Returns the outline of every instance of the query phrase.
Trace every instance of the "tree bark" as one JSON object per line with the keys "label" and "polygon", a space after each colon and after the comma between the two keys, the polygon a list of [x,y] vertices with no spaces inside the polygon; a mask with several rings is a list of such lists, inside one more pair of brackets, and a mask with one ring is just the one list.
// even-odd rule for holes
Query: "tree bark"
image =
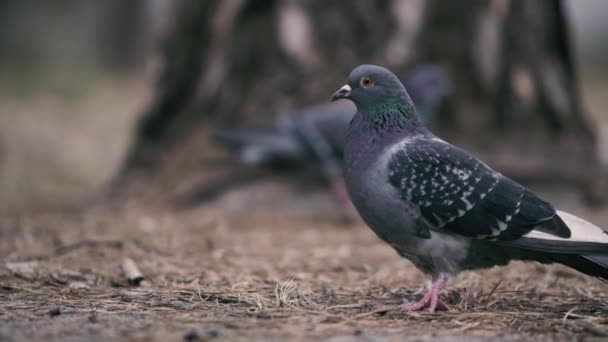
{"label": "tree bark", "polygon": [[[491,0],[472,0],[464,3],[434,0],[334,1],[311,0],[307,1],[186,0],[179,3],[172,29],[165,41],[155,98],[141,118],[135,134],[135,141],[113,186],[119,189],[136,179],[146,184],[159,177],[169,182],[182,179],[185,168],[180,167],[208,152],[204,138],[213,127],[264,117],[298,106],[325,101],[355,65],[366,63],[381,64],[398,73],[417,63],[439,63],[446,67],[456,87],[454,96],[435,121],[439,124],[431,129],[447,140],[473,150],[506,173],[522,178],[541,178],[546,171],[585,187],[589,195],[601,195],[597,185],[605,181],[598,160],[595,132],[580,99],[567,21],[561,1]],[[520,155],[541,162],[522,165],[504,161]],[[572,171],[581,163],[589,166],[589,175]]]}

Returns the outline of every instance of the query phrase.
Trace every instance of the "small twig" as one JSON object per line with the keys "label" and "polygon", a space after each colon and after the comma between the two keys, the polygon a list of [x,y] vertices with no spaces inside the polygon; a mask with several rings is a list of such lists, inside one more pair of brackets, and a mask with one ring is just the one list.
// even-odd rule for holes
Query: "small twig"
{"label": "small twig", "polygon": [[491,291],[487,294],[486,299],[492,298],[491,297],[495,292],[498,288],[502,282],[502,279],[500,279],[491,290]]}
{"label": "small twig", "polygon": [[200,285],[198,279],[196,281],[197,291],[198,297],[201,302],[203,301],[203,297],[202,297]]}
{"label": "small twig", "polygon": [[128,283],[133,286],[138,286],[144,279],[143,275],[136,264],[133,260],[129,258],[125,258],[121,264],[121,268],[123,273],[127,279]]}
{"label": "small twig", "polygon": [[[394,310],[399,308],[402,306],[400,305],[396,306],[386,306],[367,312],[355,315],[355,316],[350,317],[344,321],[344,323],[349,322],[365,317]],[[408,314],[412,314],[410,313],[408,312]],[[418,314],[413,314],[416,315]]]}
{"label": "small twig", "polygon": [[328,311],[331,310],[347,309],[360,308],[367,304],[365,303],[359,302],[360,303],[345,304],[341,304],[327,307],[324,309]]}
{"label": "small twig", "polygon": [[476,323],[465,324],[461,324],[461,326],[460,327],[449,330],[449,332],[453,334],[458,333],[462,333],[473,328],[479,327],[478,326],[482,323],[478,322],[474,322]]}
{"label": "small twig", "polygon": [[577,307],[573,307],[575,308],[570,309],[564,316],[562,320],[562,324],[565,325],[570,315],[572,315],[575,310],[579,308]]}
{"label": "small twig", "polygon": [[574,311],[579,308],[578,307],[574,307],[565,314],[562,320],[562,322],[564,325],[566,324],[568,319],[571,318],[585,319],[589,321],[595,321],[596,319],[596,317],[595,317],[584,315],[575,314]]}
{"label": "small twig", "polygon": [[292,278],[284,282],[278,283],[275,287],[275,293],[276,305],[280,307],[287,306],[293,306],[290,300],[292,293],[297,290],[297,284]]}

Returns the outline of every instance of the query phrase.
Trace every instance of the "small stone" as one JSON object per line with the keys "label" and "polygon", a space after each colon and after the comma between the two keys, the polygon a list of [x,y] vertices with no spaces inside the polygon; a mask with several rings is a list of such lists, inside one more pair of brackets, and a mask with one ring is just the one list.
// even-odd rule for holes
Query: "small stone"
{"label": "small stone", "polygon": [[38,263],[34,261],[35,262],[8,262],[5,264],[6,268],[14,274],[21,277],[26,279],[30,279],[30,280],[35,278],[37,273]]}
{"label": "small stone", "polygon": [[60,308],[53,308],[55,309],[51,309],[48,313],[50,317],[55,317],[61,315],[62,312],[61,312]]}
{"label": "small stone", "polygon": [[197,330],[196,329],[192,329],[184,334],[184,336],[183,336],[185,341],[196,341],[200,340],[200,338]]}
{"label": "small stone", "polygon": [[184,340],[187,341],[207,341],[207,340],[220,337],[222,335],[220,331],[216,329],[192,329],[184,334]]}
{"label": "small stone", "polygon": [[74,281],[76,282],[70,282],[68,286],[70,289],[77,290],[89,289],[90,288],[89,285],[84,282],[78,281]]}

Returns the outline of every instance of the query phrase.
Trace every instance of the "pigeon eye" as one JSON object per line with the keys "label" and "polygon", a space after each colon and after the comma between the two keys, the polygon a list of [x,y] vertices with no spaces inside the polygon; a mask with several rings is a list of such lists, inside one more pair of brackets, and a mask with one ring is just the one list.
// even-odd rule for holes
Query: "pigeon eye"
{"label": "pigeon eye", "polygon": [[360,84],[363,88],[370,88],[374,84],[373,80],[369,77],[366,76],[361,79]]}

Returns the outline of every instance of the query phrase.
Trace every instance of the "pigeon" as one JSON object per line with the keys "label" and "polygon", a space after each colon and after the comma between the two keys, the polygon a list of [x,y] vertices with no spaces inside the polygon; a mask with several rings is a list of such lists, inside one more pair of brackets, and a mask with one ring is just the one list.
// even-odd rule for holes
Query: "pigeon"
{"label": "pigeon", "polygon": [[[349,101],[338,101],[308,107],[281,115],[272,125],[268,126],[222,130],[214,135],[214,139],[229,150],[242,163],[248,165],[262,165],[281,170],[296,170],[311,167],[319,170],[331,186],[336,197],[343,208],[349,213],[350,205],[343,180],[343,159],[344,139],[348,125],[356,113],[356,107]],[[411,91],[418,111],[427,124],[431,124],[444,100],[452,93],[452,85],[445,70],[441,66],[433,64],[423,64],[414,68],[404,77],[403,82]]]}
{"label": "pigeon", "polygon": [[447,308],[440,298],[449,278],[463,270],[472,270],[507,264],[512,260],[536,261],[542,263],[560,263],[592,276],[608,281],[608,234],[600,228],[574,215],[558,210],[528,189],[496,171],[466,151],[450,144],[431,133],[421,121],[413,103],[399,79],[387,69],[372,65],[360,65],[350,73],[347,83],[332,96],[332,100],[349,99],[357,106],[357,112],[349,126],[345,140],[345,180],[348,193],[357,211],[369,227],[401,256],[408,259],[423,272],[432,276],[432,285],[421,300],[403,304],[406,310],[434,310]]}

